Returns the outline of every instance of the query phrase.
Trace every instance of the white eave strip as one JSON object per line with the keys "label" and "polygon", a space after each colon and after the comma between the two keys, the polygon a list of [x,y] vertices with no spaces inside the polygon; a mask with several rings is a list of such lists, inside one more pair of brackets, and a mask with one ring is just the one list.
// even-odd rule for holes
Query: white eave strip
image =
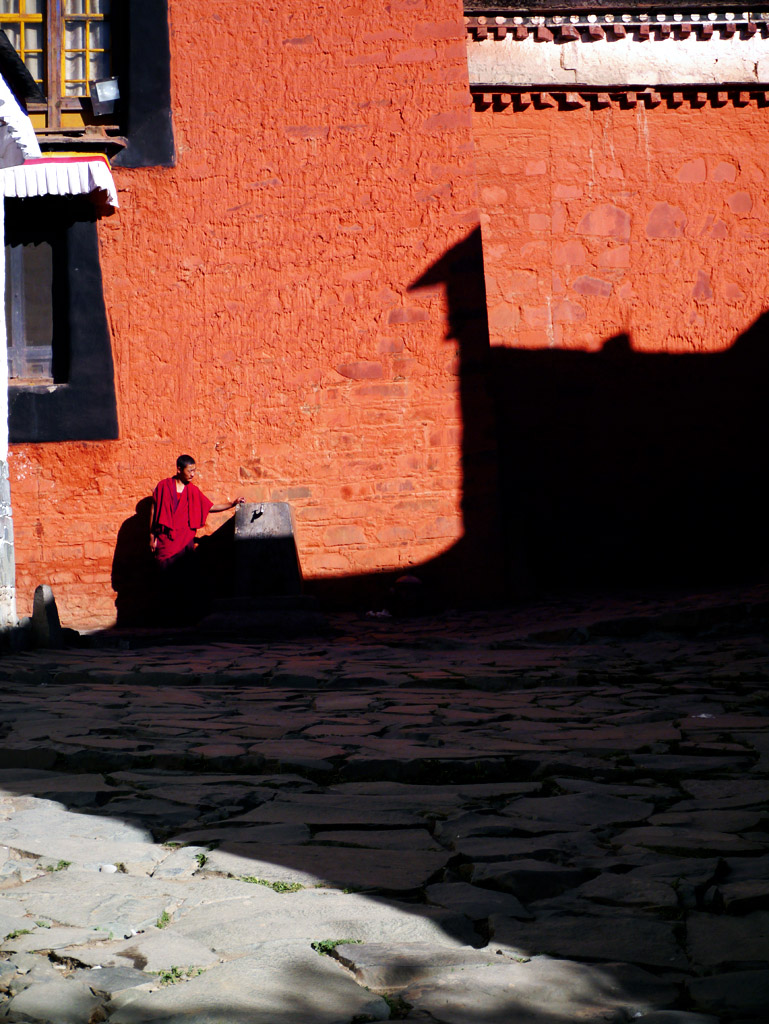
{"label": "white eave strip", "polygon": [[693,33],[686,38],[659,38],[652,33],[644,42],[629,34],[625,37],[551,42],[538,41],[531,32],[519,42],[509,34],[499,40],[491,37],[478,41],[468,39],[468,66],[471,85],[509,86],[610,86],[637,85],[652,86],[698,84],[732,84],[757,85],[769,82],[769,38],[757,32],[752,37],[743,38],[737,33],[729,37],[715,36],[706,41]]}
{"label": "white eave strip", "polygon": [[116,189],[107,158],[100,155],[86,156],[77,155],[45,157],[26,161],[23,165],[0,169],[0,193],[7,197],[22,198],[50,195],[91,195],[97,204],[115,208],[119,206]]}

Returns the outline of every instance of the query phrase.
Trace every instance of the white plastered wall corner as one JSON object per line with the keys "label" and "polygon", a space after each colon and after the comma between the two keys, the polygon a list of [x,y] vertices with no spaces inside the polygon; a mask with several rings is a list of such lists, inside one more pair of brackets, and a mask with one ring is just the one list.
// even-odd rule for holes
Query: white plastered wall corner
{"label": "white plastered wall corner", "polygon": [[[13,525],[8,461],[8,384],[6,323],[4,311],[0,318],[0,631],[11,628],[17,624],[15,593],[15,563]],[[40,150],[29,119],[4,80],[0,75],[0,168],[22,164],[26,158],[40,157]],[[0,257],[0,295],[5,296],[5,259]],[[4,237],[4,197],[0,194],[0,236]]]}

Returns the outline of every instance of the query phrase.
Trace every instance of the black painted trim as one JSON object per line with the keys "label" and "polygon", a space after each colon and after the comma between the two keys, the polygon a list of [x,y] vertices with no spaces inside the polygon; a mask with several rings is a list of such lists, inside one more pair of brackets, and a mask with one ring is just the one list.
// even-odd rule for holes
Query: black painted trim
{"label": "black painted trim", "polygon": [[9,391],[9,430],[11,443],[117,439],[119,435],[111,342],[103,294],[95,211],[88,199],[37,198],[22,200],[6,200],[7,219],[13,231],[13,222],[58,224],[63,232],[67,265],[65,282],[67,290],[66,304],[68,373],[67,383],[54,386],[10,386]]}
{"label": "black painted trim", "polygon": [[131,168],[154,166],[175,166],[175,150],[172,124],[170,70],[170,41],[167,0],[120,0],[112,5],[113,37],[123,42],[115,58],[120,82],[123,129],[128,145],[112,159],[112,165]]}

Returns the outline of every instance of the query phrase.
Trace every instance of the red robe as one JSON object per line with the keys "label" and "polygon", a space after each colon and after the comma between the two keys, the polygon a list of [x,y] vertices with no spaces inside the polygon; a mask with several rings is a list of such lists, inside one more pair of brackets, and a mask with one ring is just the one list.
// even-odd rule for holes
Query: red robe
{"label": "red robe", "polygon": [[157,539],[155,554],[158,562],[162,565],[193,548],[196,531],[204,525],[213,503],[192,483],[186,484],[182,493],[177,496],[176,485],[176,478],[168,478],[161,481],[153,491],[154,513],[151,531]]}

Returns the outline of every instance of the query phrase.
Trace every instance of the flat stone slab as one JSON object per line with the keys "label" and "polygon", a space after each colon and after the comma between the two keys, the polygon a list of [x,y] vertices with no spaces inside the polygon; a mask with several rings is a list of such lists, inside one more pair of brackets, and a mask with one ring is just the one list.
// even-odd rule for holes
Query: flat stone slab
{"label": "flat stone slab", "polygon": [[103,1000],[93,994],[88,986],[72,980],[59,979],[44,982],[28,987],[10,1000],[8,1010],[11,1019],[49,1024],[55,1020],[56,1024],[82,1024],[90,1019],[93,1012],[102,1006]]}
{"label": "flat stone slab", "polygon": [[678,900],[675,889],[669,884],[638,876],[631,873],[616,874],[606,872],[575,889],[574,895],[602,904],[612,906],[627,906],[652,909],[672,909],[678,907]]}
{"label": "flat stone slab", "polygon": [[593,913],[575,916],[559,914],[530,923],[520,922],[497,916],[490,918],[490,929],[494,942],[529,956],[546,953],[550,955],[589,960],[620,960],[628,963],[671,970],[686,970],[688,961],[675,940],[672,923],[647,916],[613,914],[608,911],[604,914]]}
{"label": "flat stone slab", "polygon": [[738,971],[687,980],[687,989],[696,1008],[716,1014],[728,1013],[732,1015],[743,1014],[764,1016],[769,1005],[769,970]]}
{"label": "flat stone slab", "polygon": [[25,798],[23,809],[9,815],[6,820],[0,820],[0,843],[21,851],[48,858],[56,862],[63,860],[77,865],[90,867],[97,870],[100,863],[123,863],[138,871],[150,873],[155,865],[168,854],[161,846],[154,844],[151,833],[144,829],[106,816],[87,815],[68,811],[53,801]]}
{"label": "flat stone slab", "polygon": [[715,855],[726,856],[737,854],[763,853],[766,849],[766,844],[758,843],[738,836],[720,832],[707,832],[702,830],[659,826],[649,826],[625,830],[611,840],[614,846],[642,846],[664,853],[711,857]]}
{"label": "flat stone slab", "polygon": [[456,851],[475,863],[478,868],[486,861],[512,861],[531,858],[561,862],[565,860],[582,864],[594,860],[603,860],[605,851],[587,830],[578,829],[567,833],[560,832],[532,837],[470,837],[456,841],[453,845]]}
{"label": "flat stone slab", "polygon": [[553,823],[561,828],[597,827],[614,824],[645,821],[654,811],[654,805],[647,802],[598,793],[577,793],[550,797],[532,798],[522,798],[514,801],[504,809],[504,813],[512,817]]}
{"label": "flat stone slab", "polygon": [[461,967],[442,971],[426,980],[411,985],[401,994],[404,1000],[437,1024],[511,1024],[541,1024],[545,1021],[578,1021],[582,1024],[604,1024],[609,1020],[624,1020],[675,1001],[676,989],[645,972],[624,964],[586,965],[545,957],[539,957],[527,963],[495,962],[489,965]]}
{"label": "flat stone slab", "polygon": [[698,807],[723,808],[731,809],[769,802],[769,780],[743,778],[745,779],[727,780],[715,779],[706,781],[691,779],[682,779],[681,784],[682,789],[694,798]]}
{"label": "flat stone slab", "polygon": [[172,836],[170,842],[189,843],[211,843],[215,842],[244,844],[249,843],[268,845],[279,845],[298,846],[311,840],[311,832],[308,826],[297,823],[260,825],[256,826],[219,824],[213,823],[209,826],[178,833]]}
{"label": "flat stone slab", "polygon": [[0,938],[3,938],[12,932],[20,929],[29,928],[33,924],[27,916],[23,906],[11,900],[2,899],[0,902]]}
{"label": "flat stone slab", "polygon": [[164,911],[176,902],[181,902],[180,896],[173,897],[169,888],[173,883],[162,883],[118,873],[104,874],[70,870],[35,878],[22,888],[5,894],[6,898],[17,901],[30,917],[48,919],[64,925],[100,931],[121,938],[154,924]]}
{"label": "flat stone slab", "polygon": [[516,897],[508,893],[499,892],[460,882],[429,885],[425,891],[426,899],[434,905],[441,906],[466,916],[474,921],[482,920],[493,914],[499,914],[522,920],[531,920],[533,916]]}
{"label": "flat stone slab", "polygon": [[713,903],[716,909],[723,910],[730,914],[744,915],[757,910],[769,910],[769,879],[754,881],[741,881],[718,885]]}
{"label": "flat stone slab", "polygon": [[423,785],[393,781],[344,782],[329,788],[329,792],[345,795],[370,796],[383,796],[397,799],[403,805],[413,808],[419,807],[427,810],[440,809],[489,799],[533,794],[540,791],[542,787],[540,782],[507,782],[467,783],[454,786],[437,784],[433,785]]}
{"label": "flat stone slab", "polygon": [[183,914],[168,927],[169,933],[194,939],[208,948],[224,953],[250,952],[256,945],[269,941],[288,939],[302,939],[308,942],[327,939],[347,938],[370,942],[425,942],[445,946],[466,945],[478,938],[464,917],[439,908],[406,904],[328,889],[309,889],[291,893],[276,893],[262,886],[254,885],[252,897],[235,902],[230,901],[200,905]]}
{"label": "flat stone slab", "polygon": [[390,1016],[389,1007],[382,998],[362,988],[330,957],[318,955],[307,943],[285,942],[269,942],[253,955],[215,967],[188,981],[149,993],[138,991],[123,993],[118,1002],[118,1009],[109,1016],[110,1024],[217,1024],[245,1020],[250,1024],[336,1024],[354,1019],[388,1020]]}
{"label": "flat stone slab", "polygon": [[701,756],[678,754],[630,754],[631,759],[637,767],[652,774],[668,775],[675,778],[684,777],[694,777],[721,774],[731,771],[740,771],[751,758],[746,754],[737,754],[728,757],[712,756]]}
{"label": "flat stone slab", "polygon": [[367,825],[374,827],[416,827],[424,825],[429,812],[425,806],[411,807],[399,797],[374,796],[364,797],[350,795],[344,796],[317,794],[282,794],[269,803],[265,803],[242,815],[231,819],[231,823],[267,824],[272,823],[301,824],[313,826],[344,826]]}
{"label": "flat stone slab", "polygon": [[562,866],[541,860],[523,858],[485,863],[475,863],[469,871],[470,882],[478,886],[501,890],[512,894],[520,900],[528,902],[558,895],[568,889],[577,887],[594,876],[595,871],[587,868]]}
{"label": "flat stone slab", "polygon": [[97,794],[117,795],[127,791],[124,787],[109,786],[101,775],[81,773],[64,773],[42,770],[0,769],[0,791],[9,794],[23,794],[41,796],[55,795],[59,798],[65,798],[70,806],[82,804],[86,798],[92,798]]}
{"label": "flat stone slab", "polygon": [[332,955],[354,975],[358,983],[377,993],[397,992],[418,981],[423,981],[450,970],[475,966],[492,966],[500,962],[500,957],[490,948],[479,950],[472,947],[449,947],[426,943],[411,942],[394,945],[383,943],[344,944],[336,947]]}
{"label": "flat stone slab", "polygon": [[19,926],[30,929],[30,934],[21,935],[14,939],[5,941],[0,948],[5,951],[11,950],[19,952],[34,952],[44,950],[60,950],[74,944],[94,941],[109,938],[109,934],[105,932],[98,932],[91,929],[72,927],[38,927],[35,921],[26,918],[24,924]]}
{"label": "flat stone slab", "polygon": [[648,825],[654,826],[682,828],[698,830],[707,833],[744,833],[758,828],[766,813],[759,809],[709,809],[705,810],[681,809],[677,804],[665,812],[652,815],[648,821]]}
{"label": "flat stone slab", "polygon": [[312,843],[365,848],[412,851],[426,851],[441,852],[445,849],[432,836],[427,829],[401,829],[396,828],[381,830],[333,830],[316,832]]}
{"label": "flat stone slab", "polygon": [[726,968],[730,965],[753,964],[765,964],[769,959],[769,911],[757,911],[743,916],[717,915],[695,912],[690,914],[687,921],[687,945],[692,960],[703,967],[711,969]]}
{"label": "flat stone slab", "polygon": [[95,995],[108,999],[114,998],[119,993],[142,986],[149,986],[157,983],[157,979],[151,975],[130,967],[117,966],[104,969],[93,969],[86,974],[85,972],[78,975],[78,979],[86,983]]}
{"label": "flat stone slab", "polygon": [[140,971],[157,972],[176,966],[207,968],[220,962],[221,957],[209,947],[193,939],[176,933],[172,928],[159,929],[153,928],[128,939],[119,941],[90,943],[86,945],[74,945],[61,949],[61,954],[87,966],[108,968],[129,966]]}
{"label": "flat stone slab", "polygon": [[401,850],[396,858],[386,849],[373,849],[315,846],[298,847],[236,844],[230,843],[225,850],[210,851],[206,871],[226,873],[237,877],[252,876],[272,881],[296,882],[306,886],[325,884],[341,888],[374,889],[389,892],[405,892],[420,888],[445,867],[451,856],[449,851]]}
{"label": "flat stone slab", "polygon": [[685,1011],[663,1010],[644,1014],[637,1018],[637,1024],[720,1024],[719,1018],[707,1015]]}

